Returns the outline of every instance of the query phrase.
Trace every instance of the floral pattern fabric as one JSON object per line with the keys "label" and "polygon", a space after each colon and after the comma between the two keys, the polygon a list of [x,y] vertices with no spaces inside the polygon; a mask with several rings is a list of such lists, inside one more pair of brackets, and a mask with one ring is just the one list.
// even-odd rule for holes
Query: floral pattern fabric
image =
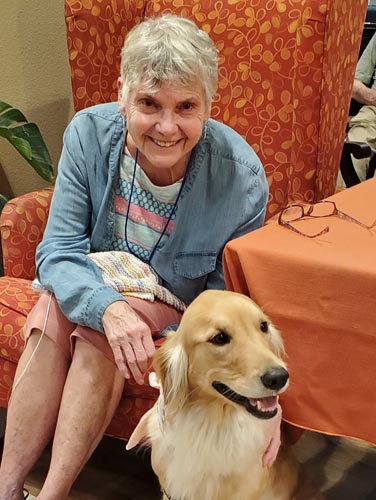
{"label": "floral pattern fabric", "polygon": [[35,253],[37,244],[41,241],[42,237],[47,221],[52,192],[52,188],[48,188],[23,195],[8,202],[1,213],[1,237],[3,253],[4,269],[5,275],[27,279],[34,279],[35,275]]}
{"label": "floral pattern fabric", "polygon": [[88,0],[66,0],[66,21],[75,109],[80,109],[96,103],[117,100],[117,82],[121,49],[126,33],[145,16],[154,16],[164,12],[180,14],[192,19],[213,38],[219,52],[220,62],[218,91],[212,109],[212,117],[233,127],[253,146],[265,167],[270,187],[268,216],[274,215],[286,204],[293,201],[315,202],[334,193],[344,137],[352,84],[367,4],[366,0],[209,0],[114,0],[110,1]]}

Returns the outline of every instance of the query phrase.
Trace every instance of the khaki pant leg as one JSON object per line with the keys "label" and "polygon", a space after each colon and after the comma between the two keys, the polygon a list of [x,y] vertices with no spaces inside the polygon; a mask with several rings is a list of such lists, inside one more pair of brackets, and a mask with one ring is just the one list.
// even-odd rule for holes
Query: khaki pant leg
{"label": "khaki pant leg", "polygon": [[[357,115],[351,119],[349,125],[348,140],[362,142],[367,142],[371,148],[372,152],[372,157],[376,152],[376,106],[363,106]],[[361,181],[365,180],[368,169],[370,158],[358,159],[352,158],[354,167]]]}

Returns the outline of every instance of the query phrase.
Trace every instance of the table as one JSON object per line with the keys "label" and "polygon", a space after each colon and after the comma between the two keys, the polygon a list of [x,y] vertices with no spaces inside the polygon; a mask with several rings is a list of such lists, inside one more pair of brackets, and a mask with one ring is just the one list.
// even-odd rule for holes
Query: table
{"label": "table", "polygon": [[[329,232],[316,238],[307,238],[272,221],[256,231],[228,243],[224,252],[224,269],[227,288],[251,296],[264,310],[281,332],[287,353],[286,358],[290,373],[290,386],[281,399],[284,420],[292,425],[329,434],[359,438],[376,444],[376,227],[370,230],[334,215],[317,220],[307,219],[295,222],[295,227],[312,235],[328,225]],[[337,208],[370,226],[376,218],[376,179],[371,179],[327,198],[336,202]]]}

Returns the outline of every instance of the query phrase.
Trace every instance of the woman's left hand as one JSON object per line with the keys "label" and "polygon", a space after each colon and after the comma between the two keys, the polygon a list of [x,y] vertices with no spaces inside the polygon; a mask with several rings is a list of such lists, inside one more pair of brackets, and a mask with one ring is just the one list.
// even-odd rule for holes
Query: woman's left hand
{"label": "woman's left hand", "polygon": [[155,349],[150,328],[134,311],[128,303],[124,301],[116,301],[108,306],[104,313],[102,321],[106,336],[114,354],[115,361],[120,371],[127,380],[132,375],[138,384],[142,385],[144,382],[144,374],[148,368],[154,355]]}

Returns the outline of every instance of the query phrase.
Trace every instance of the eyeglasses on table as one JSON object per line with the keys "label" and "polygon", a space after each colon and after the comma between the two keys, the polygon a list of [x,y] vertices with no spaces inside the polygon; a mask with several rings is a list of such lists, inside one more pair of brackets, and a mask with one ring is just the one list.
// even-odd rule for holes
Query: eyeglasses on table
{"label": "eyeglasses on table", "polygon": [[294,226],[293,223],[306,218],[316,218],[314,219],[336,216],[358,225],[367,229],[373,229],[376,225],[376,218],[372,225],[367,225],[338,209],[334,201],[324,200],[314,204],[307,205],[299,204],[292,204],[285,207],[279,214],[278,223],[279,224],[303,236],[310,238],[315,238],[329,232],[329,226],[324,227],[322,230],[314,234],[307,234]]}

